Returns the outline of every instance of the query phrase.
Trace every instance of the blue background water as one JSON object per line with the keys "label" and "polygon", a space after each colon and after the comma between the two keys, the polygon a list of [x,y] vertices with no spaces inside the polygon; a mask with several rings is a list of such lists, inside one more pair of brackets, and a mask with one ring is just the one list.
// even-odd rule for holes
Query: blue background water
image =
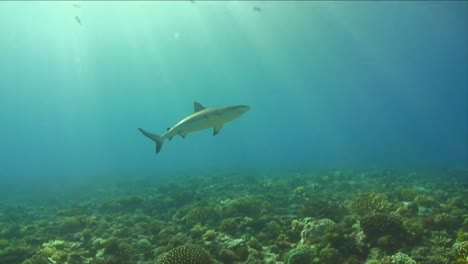
{"label": "blue background water", "polygon": [[[368,167],[467,167],[467,99],[468,45],[467,40],[468,2],[253,2],[84,2],[75,7],[76,2],[34,2],[0,2],[0,174],[3,180],[27,177],[154,173],[170,170],[261,168]],[[190,134],[185,140],[177,138],[165,143],[161,153],[155,156],[153,143],[138,132],[137,126],[159,134],[193,111],[192,101],[198,101],[208,107],[241,104],[251,105],[251,111],[224,127],[220,134],[213,138],[211,130]],[[77,24],[74,16],[80,17],[82,25]],[[260,6],[261,13],[252,9]]]}

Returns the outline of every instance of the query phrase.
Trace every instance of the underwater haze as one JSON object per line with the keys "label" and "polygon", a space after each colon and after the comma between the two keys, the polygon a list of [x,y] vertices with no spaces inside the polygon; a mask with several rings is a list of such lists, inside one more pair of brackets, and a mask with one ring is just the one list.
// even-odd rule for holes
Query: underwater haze
{"label": "underwater haze", "polygon": [[[1,178],[62,176],[107,173],[139,173],[178,169],[284,167],[462,167],[467,165],[467,13],[467,2],[278,2],[196,1],[156,2],[146,1],[86,2],[11,2],[0,3],[0,66],[2,74],[0,96],[1,147],[0,170]],[[139,133],[138,126],[159,135],[193,111],[194,100],[208,107],[243,104],[251,106],[251,111],[229,124],[214,138],[211,130],[190,134],[186,139],[178,138],[166,143],[161,153],[155,156],[153,143]]]}
{"label": "underwater haze", "polygon": [[402,264],[467,264],[468,256],[468,1],[189,1],[0,1],[0,264],[355,264],[397,263]]}

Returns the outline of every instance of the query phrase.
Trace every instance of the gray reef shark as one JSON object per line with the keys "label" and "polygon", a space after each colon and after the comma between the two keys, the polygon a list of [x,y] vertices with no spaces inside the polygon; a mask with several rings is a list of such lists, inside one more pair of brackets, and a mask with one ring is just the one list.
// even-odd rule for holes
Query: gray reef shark
{"label": "gray reef shark", "polygon": [[178,135],[184,138],[190,133],[193,132],[206,129],[213,128],[213,135],[217,135],[220,131],[225,123],[233,120],[239,117],[246,112],[250,110],[250,106],[242,105],[212,108],[206,108],[197,102],[194,102],[194,113],[183,119],[171,128],[168,128],[166,133],[162,135],[153,134],[146,131],[141,128],[138,128],[141,133],[152,140],[156,143],[156,153],[160,152],[165,139],[171,140],[173,137]]}

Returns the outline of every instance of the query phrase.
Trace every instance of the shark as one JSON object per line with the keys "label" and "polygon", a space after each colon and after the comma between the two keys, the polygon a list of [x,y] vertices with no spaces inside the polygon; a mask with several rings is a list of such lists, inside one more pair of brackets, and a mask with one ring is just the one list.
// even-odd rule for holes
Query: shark
{"label": "shark", "polygon": [[188,134],[193,132],[213,128],[213,136],[217,135],[221,130],[223,128],[224,124],[238,118],[251,109],[250,106],[244,105],[239,105],[211,108],[207,108],[197,102],[193,103],[194,110],[192,114],[186,117],[171,128],[167,128],[167,132],[162,135],[159,135],[148,132],[141,128],[137,128],[143,135],[153,140],[156,144],[156,153],[160,152],[164,142],[166,139],[171,140],[174,136],[179,136],[185,139]]}

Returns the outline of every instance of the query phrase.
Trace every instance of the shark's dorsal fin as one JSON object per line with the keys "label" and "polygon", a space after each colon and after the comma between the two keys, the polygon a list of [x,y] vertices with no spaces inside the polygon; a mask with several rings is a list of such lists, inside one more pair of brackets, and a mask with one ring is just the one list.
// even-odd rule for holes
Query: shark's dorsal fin
{"label": "shark's dorsal fin", "polygon": [[204,106],[197,102],[195,102],[193,103],[194,107],[194,113],[204,110],[205,108]]}

